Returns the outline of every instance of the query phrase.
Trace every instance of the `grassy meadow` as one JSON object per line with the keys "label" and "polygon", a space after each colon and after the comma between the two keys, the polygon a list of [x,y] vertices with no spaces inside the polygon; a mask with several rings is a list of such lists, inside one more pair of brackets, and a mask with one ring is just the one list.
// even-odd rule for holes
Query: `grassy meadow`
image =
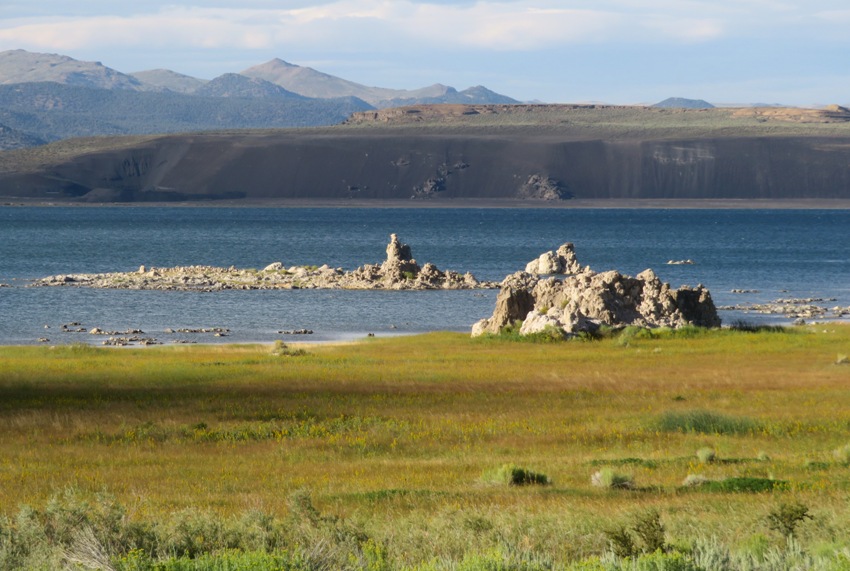
{"label": "grassy meadow", "polygon": [[600,339],[545,342],[445,333],[365,340],[354,344],[276,347],[220,345],[125,349],[73,346],[0,348],[0,567],[13,568],[160,569],[850,569],[850,363],[850,326],[830,324],[776,331],[627,331]]}

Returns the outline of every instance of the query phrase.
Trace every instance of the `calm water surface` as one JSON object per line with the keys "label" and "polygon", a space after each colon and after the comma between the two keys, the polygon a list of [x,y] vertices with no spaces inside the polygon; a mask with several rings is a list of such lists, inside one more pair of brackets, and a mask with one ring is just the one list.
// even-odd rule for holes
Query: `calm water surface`
{"label": "calm water surface", "polygon": [[[145,266],[206,265],[260,268],[278,260],[287,265],[326,264],[347,269],[383,260],[389,233],[398,233],[420,263],[433,262],[440,268],[471,272],[481,279],[500,280],[543,252],[568,241],[575,243],[579,261],[597,270],[616,269],[633,275],[649,267],[674,286],[701,283],[709,287],[717,305],[791,297],[837,298],[825,305],[850,306],[850,211],[834,210],[419,209],[120,207],[0,207],[0,282],[13,286],[0,289],[0,344],[29,344],[46,335],[52,342],[101,341],[90,336],[58,333],[58,325],[76,320],[85,326],[119,330],[137,328],[164,341],[182,337],[202,341],[270,341],[281,337],[277,330],[308,328],[315,331],[310,341],[439,330],[468,330],[473,322],[491,314],[496,292],[229,291],[213,293],[99,290],[68,288],[26,288],[27,280],[54,274],[129,271]],[[233,335],[220,339],[200,335],[165,335],[164,328],[227,327]],[[667,266],[667,259],[695,259],[694,266]],[[743,296],[730,293],[731,289],[756,289],[761,293]],[[724,311],[725,321],[743,316]],[[771,319],[747,314],[748,321]]]}

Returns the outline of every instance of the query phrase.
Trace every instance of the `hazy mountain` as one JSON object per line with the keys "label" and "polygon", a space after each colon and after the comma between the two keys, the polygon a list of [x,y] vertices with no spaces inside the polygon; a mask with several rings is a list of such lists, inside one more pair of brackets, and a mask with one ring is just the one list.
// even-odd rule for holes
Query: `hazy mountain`
{"label": "hazy mountain", "polygon": [[671,97],[652,105],[653,107],[668,108],[704,109],[714,108],[715,106],[708,102],[700,99],[699,100],[676,97]]}
{"label": "hazy mountain", "polygon": [[30,147],[41,145],[48,141],[35,136],[12,128],[0,123],[0,151],[7,150]]}
{"label": "hazy mountain", "polygon": [[54,82],[69,85],[107,89],[136,90],[144,89],[143,84],[137,79],[107,67],[98,62],[83,62],[63,55],[34,53],[23,50],[0,51],[0,84],[11,84],[37,82]]}
{"label": "hazy mountain", "polygon": [[285,89],[273,83],[257,78],[251,78],[240,74],[228,73],[211,80],[194,91],[194,95],[209,97],[237,97],[260,98],[271,97],[275,98],[308,99],[303,96]]}
{"label": "hazy mountain", "polygon": [[156,69],[131,73],[130,75],[138,80],[144,85],[155,90],[168,90],[180,93],[188,94],[192,93],[205,84],[207,80],[200,79],[165,69]]}
{"label": "hazy mountain", "polygon": [[99,135],[169,133],[184,131],[270,127],[319,126],[342,122],[353,112],[373,109],[372,105],[383,107],[430,103],[512,104],[518,102],[479,85],[460,92],[447,85],[435,84],[418,90],[405,90],[370,87],[276,59],[240,73],[227,73],[209,82],[165,69],[158,69],[125,74],[95,62],[84,62],[63,55],[34,53],[23,50],[0,51],[0,122],[9,130],[2,135],[9,145],[34,145],[69,137]]}
{"label": "hazy mountain", "polygon": [[516,104],[520,102],[511,98],[494,92],[482,86],[475,86],[459,92],[452,87],[440,86],[445,88],[439,96],[429,96],[414,98],[397,98],[378,102],[375,106],[380,108],[427,104],[451,103],[456,104]]}
{"label": "hazy mountain", "polygon": [[240,75],[262,79],[276,84],[290,91],[309,97],[325,98],[351,96],[359,98],[377,107],[385,107],[425,103],[454,103],[467,102],[490,103],[517,103],[517,101],[478,86],[459,93],[469,93],[468,97],[458,97],[458,92],[454,88],[440,84],[436,84],[416,90],[402,90],[367,86],[327,74],[308,67],[298,66],[279,59],[274,59],[268,62],[243,70]]}
{"label": "hazy mountain", "polygon": [[319,126],[340,123],[354,112],[372,108],[364,102],[353,99],[324,100],[286,97],[208,97],[180,94],[168,91],[160,92],[98,89],[65,85],[57,83],[40,82],[0,86],[0,122],[9,127],[48,141],[80,136],[130,134],[146,134],[228,129]]}
{"label": "hazy mountain", "polygon": [[487,104],[515,104],[520,102],[505,95],[499,94],[483,86],[480,85],[471,87],[459,92],[464,103]]}
{"label": "hazy mountain", "polygon": [[[0,84],[43,82],[116,90],[147,91],[171,91],[184,94],[200,93],[209,96],[238,97],[264,97],[275,96],[275,92],[268,85],[240,83],[237,74],[229,73],[221,77],[217,84],[198,92],[209,82],[165,69],[156,69],[126,74],[107,67],[99,62],[84,62],[63,55],[35,53],[22,50],[0,51]],[[371,87],[277,59],[247,69],[238,74],[251,79],[262,80],[304,97],[328,99],[355,97],[376,106],[385,107],[414,104],[435,103],[495,103],[510,104],[519,102],[481,86],[475,86],[459,92],[455,88],[437,83],[430,86],[412,90]]]}

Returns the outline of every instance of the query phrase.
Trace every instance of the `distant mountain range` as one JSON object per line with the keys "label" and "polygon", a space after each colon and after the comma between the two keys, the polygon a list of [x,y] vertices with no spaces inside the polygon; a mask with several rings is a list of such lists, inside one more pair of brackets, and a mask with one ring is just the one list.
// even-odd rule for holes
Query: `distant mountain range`
{"label": "distant mountain range", "polygon": [[367,86],[323,73],[308,67],[297,66],[279,59],[275,59],[266,63],[243,70],[240,75],[268,81],[296,93],[315,98],[327,98],[353,96],[361,99],[378,108],[395,107],[407,105],[434,103],[478,103],[515,104],[519,101],[492,91],[482,86],[471,87],[459,92],[453,87],[437,84],[415,90],[401,90]]}
{"label": "distant mountain range", "polygon": [[439,84],[416,90],[404,90],[369,87],[278,59],[235,73],[227,73],[209,81],[161,69],[126,74],[95,62],[84,62],[63,55],[35,53],[22,50],[0,51],[0,150],[25,147],[75,136],[165,133],[219,129],[321,126],[339,123],[354,112],[377,108],[430,103],[489,103],[510,104],[519,102],[481,86],[459,91],[452,87]]}

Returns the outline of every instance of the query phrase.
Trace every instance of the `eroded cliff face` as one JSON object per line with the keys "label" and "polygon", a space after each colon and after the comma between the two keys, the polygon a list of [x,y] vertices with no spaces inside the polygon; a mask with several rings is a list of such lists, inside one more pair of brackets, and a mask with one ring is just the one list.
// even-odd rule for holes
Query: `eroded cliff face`
{"label": "eroded cliff face", "polygon": [[682,199],[724,199],[850,198],[850,137],[755,137],[667,139],[660,140],[598,139],[573,140],[552,134],[538,135],[531,129],[506,133],[435,129],[404,131],[273,132],[258,134],[174,135],[116,149],[98,150],[65,159],[45,159],[36,167],[0,171],[1,197],[99,202],[231,199],[411,199],[415,200],[496,199],[547,200],[649,198]]}

